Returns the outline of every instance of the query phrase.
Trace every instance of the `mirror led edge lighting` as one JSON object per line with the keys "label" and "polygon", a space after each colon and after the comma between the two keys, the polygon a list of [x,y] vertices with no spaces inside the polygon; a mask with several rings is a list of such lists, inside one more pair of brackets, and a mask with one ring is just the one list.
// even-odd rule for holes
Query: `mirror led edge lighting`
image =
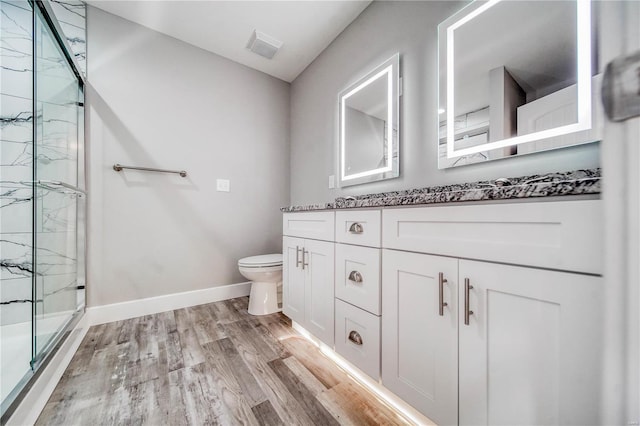
{"label": "mirror led edge lighting", "polygon": [[[340,161],[341,181],[346,181],[359,178],[392,171],[393,149],[393,129],[395,124],[393,119],[394,113],[393,102],[393,72],[394,64],[391,64],[372,76],[345,94],[341,96],[340,105],[340,150],[341,156]],[[388,155],[385,167],[375,169],[354,174],[346,175],[346,145],[345,140],[346,132],[345,128],[346,114],[346,100],[353,95],[358,92],[384,75],[387,74],[387,95],[388,115],[387,134],[388,142],[387,151]]]}
{"label": "mirror led edge lighting", "polygon": [[576,0],[577,24],[577,62],[576,66],[577,86],[578,121],[567,125],[475,146],[458,150],[455,150],[454,125],[448,125],[455,122],[454,109],[454,81],[453,77],[454,61],[454,30],[503,0],[490,0],[447,28],[446,72],[447,158],[450,159],[485,151],[513,146],[590,129],[592,124],[591,83],[591,0]]}

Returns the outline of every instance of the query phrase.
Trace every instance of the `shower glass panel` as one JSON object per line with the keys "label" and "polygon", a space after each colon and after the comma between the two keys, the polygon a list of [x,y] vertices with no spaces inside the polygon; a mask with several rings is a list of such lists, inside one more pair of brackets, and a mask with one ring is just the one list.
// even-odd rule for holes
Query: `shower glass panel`
{"label": "shower glass panel", "polygon": [[48,346],[82,306],[78,306],[79,298],[77,292],[83,292],[84,283],[78,277],[78,254],[83,251],[78,245],[77,211],[82,207],[84,194],[78,187],[78,146],[83,143],[80,126],[83,95],[79,82],[50,28],[39,9],[36,9],[35,32],[36,81],[35,100],[36,110],[34,179],[35,183],[34,222],[34,268],[35,311],[34,324],[34,360],[38,362]]}
{"label": "shower glass panel", "polygon": [[33,84],[33,11],[28,0],[4,1],[0,2],[0,37],[1,41],[0,62],[0,183],[0,392],[3,413],[31,374],[32,346],[32,250],[33,228],[32,218],[33,204]]}
{"label": "shower glass panel", "polygon": [[[86,205],[84,161],[84,82],[78,67],[78,58],[84,59],[84,4],[75,0],[70,0],[59,7],[58,15],[74,33],[64,35],[48,1],[0,0],[0,261],[0,378],[1,424],[4,424],[36,377],[35,373],[55,351],[84,312],[85,294],[85,217]],[[70,37],[75,43],[76,53],[68,48]]]}

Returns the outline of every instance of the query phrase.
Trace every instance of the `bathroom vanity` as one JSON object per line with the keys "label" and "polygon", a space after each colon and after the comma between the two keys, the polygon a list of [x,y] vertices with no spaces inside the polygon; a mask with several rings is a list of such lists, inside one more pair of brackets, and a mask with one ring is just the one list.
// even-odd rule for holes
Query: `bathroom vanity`
{"label": "bathroom vanity", "polygon": [[[536,424],[593,423],[599,416],[601,344],[602,257],[602,209],[599,197],[599,171],[580,171],[576,173],[511,179],[513,185],[503,186],[490,182],[361,196],[353,200],[340,199],[324,205],[283,208],[284,257],[283,312],[364,373],[438,424]],[[547,197],[551,195],[574,195],[567,197]]]}

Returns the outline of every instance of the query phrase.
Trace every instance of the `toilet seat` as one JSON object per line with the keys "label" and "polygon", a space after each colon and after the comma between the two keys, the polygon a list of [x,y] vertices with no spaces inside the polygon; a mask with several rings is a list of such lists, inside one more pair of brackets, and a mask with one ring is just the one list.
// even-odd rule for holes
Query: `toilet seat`
{"label": "toilet seat", "polygon": [[264,255],[254,256],[243,258],[238,261],[238,266],[244,268],[258,268],[275,267],[282,266],[283,262],[282,256],[281,252],[276,254],[270,254]]}

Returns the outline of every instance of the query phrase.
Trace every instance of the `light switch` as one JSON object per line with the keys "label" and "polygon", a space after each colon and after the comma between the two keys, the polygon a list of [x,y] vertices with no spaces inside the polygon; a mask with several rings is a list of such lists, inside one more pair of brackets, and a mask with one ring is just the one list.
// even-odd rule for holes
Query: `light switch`
{"label": "light switch", "polygon": [[230,181],[227,179],[217,179],[216,182],[216,190],[222,192],[230,192]]}
{"label": "light switch", "polygon": [[330,175],[328,181],[328,188],[330,189],[334,189],[335,187],[335,175]]}

